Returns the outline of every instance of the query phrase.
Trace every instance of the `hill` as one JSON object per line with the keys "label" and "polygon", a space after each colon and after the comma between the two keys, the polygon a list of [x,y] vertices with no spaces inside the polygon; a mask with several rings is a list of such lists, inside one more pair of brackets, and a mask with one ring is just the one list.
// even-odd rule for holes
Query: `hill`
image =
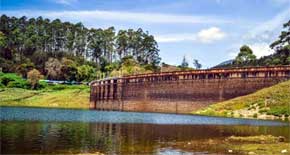
{"label": "hill", "polygon": [[57,108],[61,108],[84,109],[88,109],[89,105],[89,86],[73,86],[58,85],[54,86],[50,86],[42,90],[29,90],[21,88],[0,88],[0,106],[14,106],[34,107]]}
{"label": "hill", "polygon": [[239,117],[248,117],[266,119],[281,117],[284,118],[289,117],[290,113],[290,80],[283,82],[278,84],[271,87],[265,88],[254,93],[249,95],[239,97],[229,100],[211,105],[203,109],[193,112],[195,114],[207,115],[216,116]]}

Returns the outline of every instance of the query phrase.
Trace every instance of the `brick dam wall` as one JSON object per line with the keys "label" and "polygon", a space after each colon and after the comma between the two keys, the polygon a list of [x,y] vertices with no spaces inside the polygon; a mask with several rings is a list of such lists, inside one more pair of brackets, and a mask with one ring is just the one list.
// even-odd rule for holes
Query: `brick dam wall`
{"label": "brick dam wall", "polygon": [[278,66],[274,67],[261,67],[243,68],[221,69],[199,70],[180,72],[167,72],[161,73],[143,74],[118,78],[110,78],[92,82],[91,85],[90,109],[107,110],[131,111],[150,112],[177,113],[189,113],[194,110],[196,110],[214,103],[249,94],[263,88],[271,86],[290,78],[290,66]]}

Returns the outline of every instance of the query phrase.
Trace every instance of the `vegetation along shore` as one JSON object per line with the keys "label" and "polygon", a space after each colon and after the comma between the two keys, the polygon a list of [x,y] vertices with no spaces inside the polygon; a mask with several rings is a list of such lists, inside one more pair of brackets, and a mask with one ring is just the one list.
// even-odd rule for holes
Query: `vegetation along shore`
{"label": "vegetation along shore", "polygon": [[274,119],[276,118],[289,119],[290,113],[290,80],[283,82],[268,88],[265,88],[254,93],[244,96],[239,97],[229,100],[211,105],[203,109],[193,112],[193,114],[207,115],[212,116],[238,117],[250,118],[267,119]]}

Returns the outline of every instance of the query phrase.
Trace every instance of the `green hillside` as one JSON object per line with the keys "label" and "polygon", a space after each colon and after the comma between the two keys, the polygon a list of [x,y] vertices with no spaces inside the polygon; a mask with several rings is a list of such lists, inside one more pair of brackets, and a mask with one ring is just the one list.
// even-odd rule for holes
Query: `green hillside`
{"label": "green hillside", "polygon": [[207,115],[216,116],[239,117],[243,117],[266,118],[264,119],[270,118],[281,117],[285,118],[290,116],[290,80],[287,81],[283,82],[268,88],[265,88],[254,93],[244,96],[239,97],[212,105],[203,109],[193,112],[195,114]]}
{"label": "green hillside", "polygon": [[19,88],[8,88],[0,89],[0,106],[21,106],[36,107],[59,108],[67,108],[88,109],[89,107],[89,87],[85,86],[54,86],[41,90],[30,90]]}

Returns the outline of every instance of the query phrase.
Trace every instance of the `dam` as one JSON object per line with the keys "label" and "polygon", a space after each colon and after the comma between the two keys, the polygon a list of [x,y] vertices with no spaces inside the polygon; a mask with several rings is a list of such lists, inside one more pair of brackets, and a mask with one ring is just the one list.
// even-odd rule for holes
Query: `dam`
{"label": "dam", "polygon": [[252,93],[263,88],[269,87],[283,81],[290,79],[290,65],[286,66],[249,67],[239,68],[211,69],[185,71],[167,72],[143,74],[134,75],[121,77],[109,78],[93,81],[90,85],[91,89],[90,96],[90,109],[105,110],[128,111],[148,112],[175,113],[185,114],[212,104]]}

